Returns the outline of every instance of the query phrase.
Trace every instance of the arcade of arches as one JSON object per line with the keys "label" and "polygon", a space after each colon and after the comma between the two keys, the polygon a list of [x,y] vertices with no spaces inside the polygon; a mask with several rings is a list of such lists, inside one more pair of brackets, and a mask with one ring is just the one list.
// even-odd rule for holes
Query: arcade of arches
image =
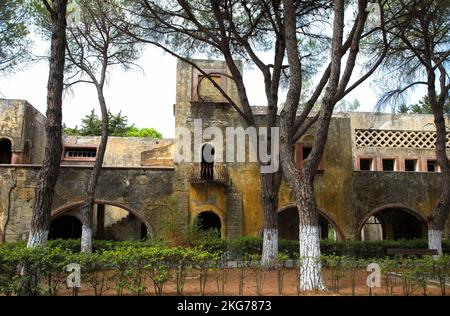
{"label": "arcade of arches", "polygon": [[[93,235],[95,239],[100,239],[120,241],[129,240],[142,240],[147,238],[148,230],[145,224],[137,217],[132,213],[122,208],[116,206],[101,204],[96,204],[94,208]],[[72,208],[66,209],[61,213],[57,214],[51,221],[49,233],[49,239],[79,239],[81,236],[81,230],[82,226],[81,219],[80,206],[78,205]]]}
{"label": "arcade of arches", "polygon": [[[425,219],[413,210],[400,207],[386,207],[372,211],[363,222],[359,230],[362,240],[384,240],[415,239],[426,238],[426,223]],[[278,221],[279,235],[280,239],[298,240],[298,227],[299,223],[298,214],[296,207],[291,207],[281,210],[278,214]],[[319,210],[319,223],[321,239],[339,240],[343,238],[338,227],[326,214]]]}

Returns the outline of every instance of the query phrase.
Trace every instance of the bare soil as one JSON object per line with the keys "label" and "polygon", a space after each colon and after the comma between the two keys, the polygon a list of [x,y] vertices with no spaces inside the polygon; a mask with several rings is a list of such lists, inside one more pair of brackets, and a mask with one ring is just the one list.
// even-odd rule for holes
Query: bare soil
{"label": "bare soil", "polygon": [[[323,271],[327,290],[323,291],[309,292],[304,292],[298,293],[297,288],[297,270],[288,268],[285,272],[282,295],[287,296],[303,295],[314,296],[346,296],[353,295],[350,275],[343,277],[339,280],[339,288],[336,292],[332,287],[331,271],[324,269]],[[385,287],[385,280],[381,279],[381,288],[374,288],[370,291],[366,284],[367,276],[366,272],[362,271],[357,273],[356,278],[356,285],[354,291],[354,295],[359,296],[384,296],[389,295]],[[269,271],[265,273],[265,278],[262,290],[262,296],[275,296],[279,295],[278,290],[277,271]],[[196,296],[200,295],[200,290],[199,273],[194,271],[187,276],[184,288],[183,295],[188,296]],[[238,296],[240,279],[239,270],[235,269],[229,271],[224,295],[229,296]],[[248,269],[245,273],[243,296],[256,296],[256,276],[255,272]],[[205,295],[210,296],[216,296],[220,295],[217,284],[215,271],[209,271],[205,289]],[[170,280],[165,284],[163,295],[171,296],[177,295],[175,280]],[[394,278],[392,296],[404,296],[401,278]],[[441,291],[438,285],[429,284],[427,288],[426,295],[433,296],[441,296]],[[78,295],[83,296],[89,296],[94,295],[93,289],[82,283]],[[155,295],[153,283],[149,279],[145,282],[147,288],[144,295]],[[422,288],[416,285],[410,295],[419,296],[424,295]],[[102,295],[117,295],[115,288],[110,288]],[[58,295],[72,295],[72,291],[64,288]],[[129,291],[124,290],[122,295],[135,295]],[[447,287],[447,295],[449,295],[450,288]]]}

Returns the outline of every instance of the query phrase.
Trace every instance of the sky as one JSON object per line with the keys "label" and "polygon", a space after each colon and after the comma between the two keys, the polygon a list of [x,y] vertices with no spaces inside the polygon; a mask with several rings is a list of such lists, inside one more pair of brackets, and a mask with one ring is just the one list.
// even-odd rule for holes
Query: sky
{"label": "sky", "polygon": [[[107,86],[105,92],[108,107],[114,113],[121,111],[123,115],[128,116],[128,122],[140,128],[151,127],[162,133],[164,138],[172,138],[175,132],[173,110],[176,94],[176,58],[165,53],[159,48],[148,46],[137,63],[142,68],[126,71],[119,68],[112,69],[109,73]],[[0,98],[26,100],[42,113],[45,114],[48,73],[48,61],[38,61],[24,69],[6,77],[0,77]],[[80,84],[65,92],[63,103],[63,122],[69,127],[80,127],[82,118],[94,108],[97,114],[100,114],[96,93],[92,86],[87,84]],[[245,67],[244,72],[244,79],[251,105],[266,105],[262,76],[258,70]],[[369,80],[347,96],[345,99],[351,101],[357,98],[361,104],[359,111],[373,111],[378,98],[377,89],[373,81]],[[33,51],[35,55],[41,56],[45,55],[48,49],[48,44],[36,38]],[[410,95],[409,102],[416,102],[424,95],[420,91]],[[280,102],[284,101],[284,93],[281,93]]]}

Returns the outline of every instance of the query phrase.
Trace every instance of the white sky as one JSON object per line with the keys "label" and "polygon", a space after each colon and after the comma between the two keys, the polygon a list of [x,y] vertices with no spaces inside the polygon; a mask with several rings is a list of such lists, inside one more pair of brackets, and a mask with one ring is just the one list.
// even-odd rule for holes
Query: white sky
{"label": "white sky", "polygon": [[[156,48],[148,46],[145,50],[143,56],[137,63],[143,68],[126,72],[120,69],[113,69],[110,73],[107,87],[105,93],[109,109],[115,114],[122,109],[122,114],[127,116],[130,124],[134,123],[138,127],[152,127],[163,133],[164,138],[170,138],[174,136],[174,124],[173,107],[176,95],[176,59]],[[6,78],[0,76],[0,98],[15,99],[23,99],[29,102],[42,113],[45,114],[46,106],[46,88],[48,76],[48,64],[45,60],[35,63],[24,70],[11,75]],[[83,84],[72,88],[72,91],[65,93],[63,105],[63,121],[68,127],[81,126],[81,118],[93,108],[99,113],[96,93],[90,85]],[[244,76],[251,105],[262,105],[266,104],[263,86],[263,79],[258,70],[244,69]],[[346,97],[347,100],[359,99],[361,106],[360,111],[372,111],[377,100],[377,95],[369,80]],[[44,55],[47,49],[47,44],[35,38],[34,52],[38,55]],[[417,92],[410,97],[410,102],[417,102],[425,93]],[[284,101],[284,92],[280,96],[280,102]]]}

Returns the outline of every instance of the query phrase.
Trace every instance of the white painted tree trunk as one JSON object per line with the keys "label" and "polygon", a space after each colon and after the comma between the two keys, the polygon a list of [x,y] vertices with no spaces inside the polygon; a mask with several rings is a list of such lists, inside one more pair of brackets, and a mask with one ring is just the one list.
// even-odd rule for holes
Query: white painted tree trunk
{"label": "white painted tree trunk", "polygon": [[323,290],[325,289],[325,287],[321,271],[320,252],[320,241],[319,228],[318,226],[304,225],[299,225],[300,258],[301,262],[300,267],[300,288],[302,291]]}
{"label": "white painted tree trunk", "polygon": [[[39,270],[34,273],[30,273],[29,268],[26,264],[21,264],[20,273],[22,277],[20,282],[20,286],[18,294],[20,296],[36,295],[35,290],[35,286],[38,282],[39,276]],[[30,232],[27,244],[27,248],[32,248],[41,246],[45,245],[48,239],[48,231],[44,230],[39,230],[35,232],[30,231]],[[31,279],[24,278],[24,276],[29,276]]]}
{"label": "white painted tree trunk", "polygon": [[268,268],[275,268],[276,259],[278,252],[278,229],[269,229],[265,228],[263,232],[263,244],[262,261],[262,265]]}
{"label": "white painted tree trunk", "polygon": [[92,253],[92,228],[85,225],[82,226],[81,246],[81,252],[84,253]]}
{"label": "white painted tree trunk", "polygon": [[442,247],[442,231],[438,230],[429,229],[428,232],[428,248],[431,249],[435,249],[438,251],[438,255],[441,256],[443,254]]}
{"label": "white painted tree trunk", "polygon": [[43,231],[30,232],[27,245],[28,248],[31,248],[45,245],[48,239],[48,233],[50,232],[46,231],[42,230]]}

